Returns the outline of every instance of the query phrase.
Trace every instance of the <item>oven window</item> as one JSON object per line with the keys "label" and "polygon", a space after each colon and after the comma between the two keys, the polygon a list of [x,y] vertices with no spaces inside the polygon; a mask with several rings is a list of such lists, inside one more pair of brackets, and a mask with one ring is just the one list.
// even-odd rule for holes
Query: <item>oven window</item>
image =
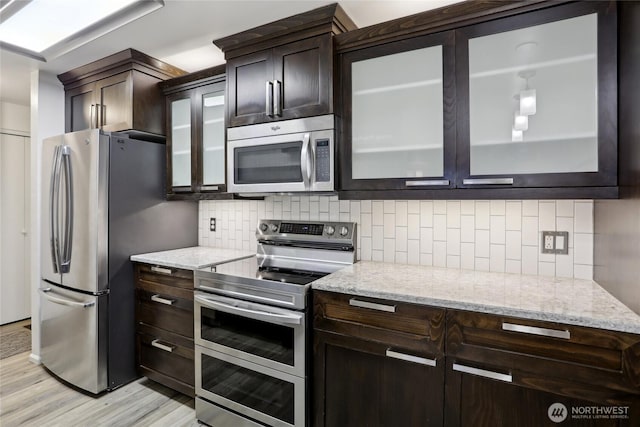
{"label": "oven window", "polygon": [[294,365],[294,328],[269,323],[202,307],[201,312],[201,339],[264,358],[292,366]]}
{"label": "oven window", "polygon": [[201,358],[202,366],[202,388],[214,394],[225,398],[288,423],[294,425],[294,384],[283,380],[259,373],[249,369],[202,354]]}
{"label": "oven window", "polygon": [[234,148],[235,184],[270,183],[285,183],[302,182],[301,161],[302,141],[282,143]]}

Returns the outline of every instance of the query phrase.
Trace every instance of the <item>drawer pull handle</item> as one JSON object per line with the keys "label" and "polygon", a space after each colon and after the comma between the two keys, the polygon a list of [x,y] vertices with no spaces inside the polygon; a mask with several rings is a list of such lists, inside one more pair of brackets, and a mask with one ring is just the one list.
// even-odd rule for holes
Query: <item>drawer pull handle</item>
{"label": "drawer pull handle", "polygon": [[437,363],[436,359],[430,359],[422,357],[407,354],[394,351],[389,348],[386,351],[386,356],[397,359],[415,363],[433,367],[436,367]]}
{"label": "drawer pull handle", "polygon": [[168,268],[165,268],[157,266],[152,266],[151,269],[151,271],[159,273],[171,275],[172,274],[172,270]]}
{"label": "drawer pull handle", "polygon": [[159,339],[154,339],[151,343],[152,346],[162,350],[168,352],[172,353],[175,348],[175,346],[162,344]]}
{"label": "drawer pull handle", "polygon": [[478,376],[497,380],[512,383],[512,374],[505,374],[473,367],[453,363],[453,370],[456,371]]}
{"label": "drawer pull handle", "polygon": [[466,185],[513,185],[515,179],[511,178],[471,178],[469,179],[463,179],[463,184]]}
{"label": "drawer pull handle", "polygon": [[396,309],[396,305],[388,305],[363,301],[354,298],[349,299],[349,304],[356,307],[365,308],[386,312],[395,313]]}
{"label": "drawer pull handle", "polygon": [[163,298],[156,294],[156,295],[151,296],[151,299],[152,301],[167,305],[174,305],[172,304],[176,301],[175,300],[167,299]]}
{"label": "drawer pull handle", "polygon": [[435,180],[425,180],[409,181],[405,181],[405,186],[408,187],[412,187],[433,186],[446,186],[450,185],[450,181],[448,180],[437,180],[433,179]]}
{"label": "drawer pull handle", "polygon": [[551,337],[565,339],[570,339],[570,330],[559,330],[536,327],[510,323],[502,322],[502,329],[506,331],[518,332],[523,333],[541,336]]}

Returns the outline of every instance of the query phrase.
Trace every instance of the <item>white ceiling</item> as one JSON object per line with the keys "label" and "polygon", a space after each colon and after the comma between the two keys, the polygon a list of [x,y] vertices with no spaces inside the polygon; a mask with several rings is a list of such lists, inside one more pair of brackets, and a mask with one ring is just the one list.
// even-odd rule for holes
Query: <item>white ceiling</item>
{"label": "white ceiling", "polygon": [[[54,74],[58,74],[128,48],[133,48],[190,72],[224,63],[223,54],[212,44],[213,40],[233,34],[280,19],[335,2],[330,0],[166,0],[164,7],[47,63],[41,62],[0,50],[0,101],[29,105],[31,71],[38,69]],[[462,0],[340,0],[338,2],[359,28],[458,2]]]}

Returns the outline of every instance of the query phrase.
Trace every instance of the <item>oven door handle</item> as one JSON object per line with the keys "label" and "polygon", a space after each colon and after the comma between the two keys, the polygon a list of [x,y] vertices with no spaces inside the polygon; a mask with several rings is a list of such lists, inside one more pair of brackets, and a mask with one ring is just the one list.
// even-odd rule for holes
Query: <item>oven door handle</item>
{"label": "oven door handle", "polygon": [[[265,311],[248,309],[234,306],[214,300],[209,297],[205,297],[197,294],[194,299],[201,304],[207,307],[215,309],[224,312],[271,323],[284,324],[289,324],[298,325],[302,323],[303,316],[302,314],[288,313],[273,313]],[[252,306],[248,302],[247,305]]]}

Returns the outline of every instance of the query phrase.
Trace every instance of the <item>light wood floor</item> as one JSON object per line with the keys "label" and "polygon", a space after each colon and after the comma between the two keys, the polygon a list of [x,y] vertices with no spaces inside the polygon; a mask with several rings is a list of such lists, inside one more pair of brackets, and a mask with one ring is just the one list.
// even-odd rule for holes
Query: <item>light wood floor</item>
{"label": "light wood floor", "polygon": [[25,426],[76,426],[80,427],[107,426],[151,426],[155,427],[194,426],[200,425],[195,418],[194,404],[192,399],[145,378],[140,379],[109,393],[105,393],[96,398],[82,393],[71,388],[55,378],[41,366],[35,365],[28,361],[29,351],[0,361],[0,427]]}

